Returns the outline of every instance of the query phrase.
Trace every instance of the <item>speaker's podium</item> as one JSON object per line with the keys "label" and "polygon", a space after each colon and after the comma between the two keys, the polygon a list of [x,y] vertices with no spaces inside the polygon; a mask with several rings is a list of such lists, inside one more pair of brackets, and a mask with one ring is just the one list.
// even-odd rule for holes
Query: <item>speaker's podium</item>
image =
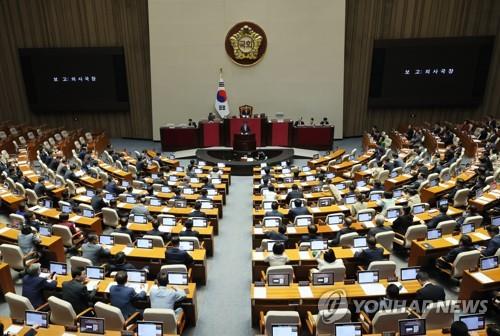
{"label": "speaker's podium", "polygon": [[234,134],[233,145],[233,150],[237,152],[248,152],[255,151],[256,149],[256,137],[254,133],[249,133],[251,134]]}

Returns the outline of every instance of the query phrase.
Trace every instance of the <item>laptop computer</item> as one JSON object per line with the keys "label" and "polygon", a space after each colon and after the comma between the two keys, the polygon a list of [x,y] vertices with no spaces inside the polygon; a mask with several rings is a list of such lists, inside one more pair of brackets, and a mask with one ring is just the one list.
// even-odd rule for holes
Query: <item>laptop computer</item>
{"label": "laptop computer", "polygon": [[414,215],[423,213],[425,210],[425,206],[421,204],[419,205],[417,205],[413,206],[412,211]]}
{"label": "laptop computer", "polygon": [[87,276],[90,280],[88,281],[86,285],[88,290],[90,291],[95,289],[99,281],[104,279],[105,275],[105,272],[103,267],[91,266],[87,266],[86,268],[86,272]]}
{"label": "laptop computer", "polygon": [[378,193],[370,193],[369,197],[370,201],[377,201],[381,199],[382,198],[382,194],[377,192]]}
{"label": "laptop computer", "polygon": [[147,272],[145,271],[130,270],[126,270],[127,274],[127,282],[126,286],[129,287],[133,288],[136,293],[138,293],[142,291],[141,287],[146,283],[147,279]]}
{"label": "laptop computer", "polygon": [[312,218],[310,217],[303,217],[301,218],[297,218],[295,223],[297,227],[298,226],[309,226],[307,225],[312,224]]}
{"label": "laptop computer", "polygon": [[51,261],[49,264],[49,270],[50,274],[67,275],[67,265],[66,263],[54,262]]}
{"label": "laptop computer", "polygon": [[152,249],[153,247],[153,240],[149,238],[138,238],[136,241],[136,247],[139,248],[148,249]]}
{"label": "laptop computer", "polygon": [[263,226],[268,228],[271,227],[277,227],[280,225],[281,221],[279,218],[269,218],[264,217],[263,220]]}
{"label": "laptop computer", "polygon": [[361,222],[368,222],[372,221],[373,218],[372,213],[368,212],[358,213],[358,221]]}
{"label": "laptop computer", "polygon": [[84,316],[80,317],[80,333],[101,334],[105,334],[105,322],[104,318],[82,317]]}
{"label": "laptop computer", "polygon": [[377,271],[361,271],[357,273],[358,277],[358,282],[359,284],[363,284],[378,283],[379,281],[379,272]]}
{"label": "laptop computer", "polygon": [[35,311],[31,310],[26,310],[25,313],[25,325],[28,326],[38,326],[43,328],[47,328],[49,324],[48,312]]}
{"label": "laptop computer", "polygon": [[300,331],[298,325],[287,325],[281,324],[279,325],[272,325],[271,328],[271,335],[269,336],[298,336]]}
{"label": "laptop computer", "polygon": [[432,240],[441,238],[442,234],[442,233],[441,229],[439,229],[435,228],[437,229],[432,229],[427,231],[427,240]]}
{"label": "laptop computer", "polygon": [[163,322],[138,321],[137,324],[137,336],[162,336],[163,334]]}
{"label": "laptop computer", "polygon": [[93,210],[87,209],[83,209],[82,214],[85,217],[89,218],[93,218],[94,216],[95,215]]}
{"label": "laptop computer", "polygon": [[47,237],[50,237],[52,233],[52,229],[51,226],[45,225],[43,225],[39,227],[39,231],[40,235]]}
{"label": "laptop computer", "polygon": [[349,195],[344,198],[344,203],[349,205],[352,204],[356,203],[357,199],[355,195]]}
{"label": "laptop computer", "polygon": [[184,272],[168,272],[167,275],[168,280],[168,284],[173,285],[188,285],[188,273]]}
{"label": "laptop computer", "polygon": [[147,219],[145,215],[133,215],[133,223],[141,224],[145,224],[147,223]]}
{"label": "laptop computer", "polygon": [[469,331],[472,331],[481,330],[485,328],[485,315],[483,314],[467,314],[469,315],[465,315],[459,316],[459,321],[460,321],[464,322],[467,326]]}
{"label": "laptop computer", "polygon": [[44,200],[43,203],[43,207],[47,208],[51,208],[53,207],[53,203],[52,200]]}
{"label": "laptop computer", "polygon": [[315,272],[313,273],[312,274],[312,282],[314,286],[329,285],[333,285],[334,283],[334,273],[327,273]]}
{"label": "laptop computer", "polygon": [[67,214],[71,213],[72,209],[73,208],[69,205],[62,205],[61,208],[61,212],[63,213],[67,213]]}
{"label": "laptop computer", "polygon": [[328,248],[327,241],[325,240],[311,240],[310,243],[310,249],[313,250],[324,250]]}
{"label": "laptop computer", "polygon": [[406,268],[401,268],[400,271],[400,280],[403,281],[417,280],[417,275],[420,269],[420,267],[408,267]]}
{"label": "laptop computer", "polygon": [[398,209],[391,209],[387,211],[387,219],[396,219],[400,214],[400,210]]}
{"label": "laptop computer", "polygon": [[193,251],[194,249],[194,243],[191,241],[187,241],[181,240],[179,243],[179,247],[181,250],[188,251]]}
{"label": "laptop computer", "polygon": [[361,336],[362,334],[362,323],[360,322],[355,322],[351,323],[335,323],[334,327],[336,336]]}
{"label": "laptop computer", "polygon": [[99,238],[99,243],[105,245],[113,246],[114,244],[114,236],[110,235],[100,235]]}
{"label": "laptop computer", "polygon": [[393,198],[399,198],[401,197],[403,193],[402,189],[396,189],[394,190],[393,191]]}
{"label": "laptop computer", "polygon": [[467,234],[475,231],[475,227],[473,223],[468,223],[466,224],[462,224],[461,227],[461,233],[463,234]]}
{"label": "laptop computer", "polygon": [[205,218],[201,218],[202,217],[198,218],[192,218],[193,227],[207,227],[208,223],[207,219]]}
{"label": "laptop computer", "polygon": [[424,319],[402,319],[404,320],[399,320],[399,335],[402,336],[425,336],[426,334],[426,320]]}
{"label": "laptop computer", "polygon": [[480,268],[482,271],[497,268],[498,266],[498,256],[492,256],[488,257],[484,257],[480,259]]}
{"label": "laptop computer", "polygon": [[353,247],[357,249],[362,249],[367,247],[367,238],[365,237],[358,237],[353,239]]}
{"label": "laptop computer", "polygon": [[267,282],[268,286],[289,286],[290,281],[289,276],[288,274],[268,274],[267,278]]}
{"label": "laptop computer", "polygon": [[332,214],[327,216],[327,224],[331,225],[335,225],[342,224],[344,220],[344,216],[342,215],[336,215]]}

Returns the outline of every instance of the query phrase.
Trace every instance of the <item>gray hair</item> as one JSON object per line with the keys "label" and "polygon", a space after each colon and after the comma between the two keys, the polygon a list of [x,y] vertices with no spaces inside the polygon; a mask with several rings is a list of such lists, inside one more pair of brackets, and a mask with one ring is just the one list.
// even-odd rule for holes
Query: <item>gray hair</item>
{"label": "gray hair", "polygon": [[377,226],[381,226],[384,225],[385,221],[385,217],[383,215],[379,214],[375,217],[375,223]]}
{"label": "gray hair", "polygon": [[33,263],[27,268],[26,273],[31,276],[35,276],[39,274],[40,272],[41,267],[40,263]]}

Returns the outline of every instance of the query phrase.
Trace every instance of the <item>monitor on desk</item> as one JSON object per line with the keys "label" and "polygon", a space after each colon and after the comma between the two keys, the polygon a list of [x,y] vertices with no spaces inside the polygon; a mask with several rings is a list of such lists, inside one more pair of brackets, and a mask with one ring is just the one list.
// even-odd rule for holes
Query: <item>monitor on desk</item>
{"label": "monitor on desk", "polygon": [[61,212],[64,213],[68,214],[71,213],[72,209],[71,205],[62,205],[61,208]]}
{"label": "monitor on desk", "polygon": [[443,198],[437,201],[437,206],[438,208],[442,206],[447,206],[448,204],[449,203],[447,198]]}
{"label": "monitor on desk", "polygon": [[136,198],[133,196],[127,196],[126,199],[126,203],[135,204],[136,202]]}
{"label": "monitor on desk", "polygon": [[158,174],[156,173],[152,173],[151,176],[152,179],[158,179]]}
{"label": "monitor on desk", "polygon": [[467,326],[469,331],[472,331],[481,330],[485,328],[485,315],[483,314],[467,314],[469,315],[465,315],[459,316],[459,321],[460,321],[464,322]]}
{"label": "monitor on desk", "polygon": [[220,168],[225,168],[226,167],[225,163],[219,162],[218,164],[217,162],[217,167]]}
{"label": "monitor on desk", "polygon": [[123,180],[121,185],[123,186],[121,187],[125,187],[125,188],[129,186],[130,184],[127,180]]}
{"label": "monitor on desk", "polygon": [[162,186],[161,188],[161,192],[164,193],[169,193],[171,192],[171,188],[168,186]]}
{"label": "monitor on desk", "polygon": [[139,283],[146,283],[147,279],[147,272],[145,271],[130,270],[126,270],[127,274],[127,280],[128,282]]}
{"label": "monitor on desk", "polygon": [[211,180],[212,184],[221,184],[222,182],[221,178],[212,178]]}
{"label": "monitor on desk", "polygon": [[307,226],[311,224],[312,224],[312,218],[310,217],[303,217],[299,218],[296,218],[296,223],[295,221],[296,226]]}
{"label": "monitor on desk", "polygon": [[281,167],[287,167],[287,162],[285,161],[281,161],[280,164]]}
{"label": "monitor on desk", "polygon": [[290,174],[291,173],[291,169],[287,168],[283,168],[282,170],[282,174]]}
{"label": "monitor on desk", "polygon": [[191,188],[184,188],[182,192],[183,194],[188,195],[192,195],[194,194],[194,190]]}
{"label": "monitor on desk", "polygon": [[193,241],[189,241],[181,240],[179,243],[179,247],[181,250],[188,251],[194,251],[194,243]]}
{"label": "monitor on desk", "polygon": [[314,286],[329,285],[333,285],[334,283],[334,273],[327,273],[315,272],[313,273],[312,274],[312,282]]}
{"label": "monitor on desk", "polygon": [[289,278],[289,274],[268,274],[267,277],[267,282],[268,286],[289,286],[290,280]]}
{"label": "monitor on desk", "polygon": [[366,248],[367,246],[367,238],[365,237],[357,237],[353,239],[353,247],[356,248]]}
{"label": "monitor on desk", "polygon": [[483,196],[484,193],[482,189],[478,189],[475,194],[475,198],[479,198]]}
{"label": "monitor on desk", "polygon": [[272,207],[273,201],[263,201],[263,209],[266,211],[271,211],[272,209]]}
{"label": "monitor on desk", "polygon": [[52,200],[44,200],[43,203],[43,207],[47,208],[51,208],[53,207],[53,203]]}
{"label": "monitor on desk", "polygon": [[356,187],[358,188],[365,187],[367,183],[366,182],[365,180],[360,180],[356,181]]}
{"label": "monitor on desk", "polygon": [[213,209],[214,207],[214,206],[212,202],[207,200],[202,200],[204,201],[199,201],[201,204],[201,209]]}
{"label": "monitor on desk", "polygon": [[392,178],[394,178],[398,176],[399,175],[397,171],[393,171],[391,172],[389,177]]}
{"label": "monitor on desk", "polygon": [[293,177],[284,177],[284,183],[293,183],[294,179],[293,181]]}
{"label": "monitor on desk", "polygon": [[344,203],[348,205],[356,203],[357,200],[356,195],[347,195],[344,199]]}
{"label": "monitor on desk", "polygon": [[363,213],[358,213],[358,222],[367,222],[372,221],[373,217],[371,212],[361,212]]}
{"label": "monitor on desk", "polygon": [[441,238],[442,234],[442,233],[441,229],[437,229],[431,229],[427,231],[427,240],[432,240]]}
{"label": "monitor on desk", "polygon": [[394,189],[393,192],[393,197],[394,199],[399,198],[402,196],[403,192],[403,190],[401,189]]}
{"label": "monitor on desk", "polygon": [[331,215],[328,215],[326,219],[327,219],[327,224],[331,225],[335,225],[342,224],[344,221],[344,216],[341,214],[336,214],[338,215],[333,214],[329,214]]}
{"label": "monitor on desk", "polygon": [[196,177],[191,177],[190,179],[190,183],[198,183],[200,182],[198,178]]}
{"label": "monitor on desk", "polygon": [[352,323],[335,323],[334,327],[335,329],[335,335],[338,336],[361,336],[362,334],[362,323],[360,322],[356,322]]}
{"label": "monitor on desk", "polygon": [[48,312],[34,311],[30,310],[26,310],[25,313],[25,325],[28,326],[38,326],[43,328],[47,328],[49,324]]}
{"label": "monitor on desk", "polygon": [[461,227],[461,233],[463,234],[467,234],[475,231],[475,228],[474,223],[468,223],[466,224],[462,224]]}
{"label": "monitor on desk", "polygon": [[203,169],[199,168],[195,168],[194,171],[195,174],[202,174],[203,173]]}
{"label": "monitor on desk", "polygon": [[202,217],[194,217],[196,218],[192,218],[193,227],[207,227],[208,223],[207,219]]}
{"label": "monitor on desk", "polygon": [[434,187],[439,185],[439,178],[434,178],[430,180],[429,181],[429,187]]}
{"label": "monitor on desk", "polygon": [[414,215],[420,214],[424,212],[425,210],[425,205],[421,204],[413,206],[412,211]]}
{"label": "monitor on desk", "polygon": [[52,230],[50,226],[46,225],[43,225],[39,227],[39,234],[46,237],[50,237],[52,234]]}
{"label": "monitor on desk", "polygon": [[142,224],[146,224],[147,222],[147,217],[144,215],[133,215],[133,222],[135,223]]}
{"label": "monitor on desk", "polygon": [[307,175],[306,177],[306,181],[309,182],[315,181],[316,179],[317,178],[313,175]]}
{"label": "monitor on desk", "polygon": [[95,192],[93,190],[87,189],[86,191],[86,195],[87,197],[91,197],[95,196]]}
{"label": "monitor on desk", "polygon": [[318,207],[324,207],[331,206],[333,202],[333,199],[331,198],[320,198],[318,202]]}
{"label": "monitor on desk", "polygon": [[498,256],[492,256],[488,257],[484,257],[480,259],[480,269],[483,271],[496,268],[498,267]]}
{"label": "monitor on desk", "polygon": [[167,216],[169,217],[161,217],[161,225],[168,226],[174,226],[176,225],[176,221],[175,217],[171,217]]}
{"label": "monitor on desk", "polygon": [[186,208],[187,206],[187,201],[185,200],[174,200],[174,207],[177,208]]}
{"label": "monitor on desk", "polygon": [[335,173],[329,172],[331,173],[327,173],[326,176],[327,179],[333,179],[335,177]]}
{"label": "monitor on desk", "polygon": [[49,270],[50,274],[67,275],[67,265],[66,263],[54,262],[51,261],[49,265]]}
{"label": "monitor on desk", "polygon": [[163,336],[163,322],[138,321],[137,324],[137,336]]}
{"label": "monitor on desk", "polygon": [[172,182],[176,182],[178,179],[176,175],[170,175],[168,179],[168,181]]}
{"label": "monitor on desk", "polygon": [[400,279],[401,281],[405,281],[416,280],[417,278],[418,272],[420,271],[420,267],[408,267],[406,268],[401,268],[400,271]]}
{"label": "monitor on desk", "polygon": [[152,249],[153,247],[153,240],[149,238],[138,238],[136,241],[136,247],[139,248],[148,249]]}
{"label": "monitor on desk", "polygon": [[369,197],[370,201],[377,201],[381,199],[382,197],[382,193],[378,192],[373,192],[371,193],[370,193]]}
{"label": "monitor on desk", "polygon": [[87,276],[89,279],[98,280],[103,280],[105,275],[105,272],[103,267],[91,266],[86,266],[86,272]]}
{"label": "monitor on desk", "polygon": [[184,167],[183,166],[179,166],[177,167],[176,167],[175,171],[178,172],[184,172]]}
{"label": "monitor on desk", "polygon": [[110,201],[115,199],[114,195],[110,193],[106,193],[105,196],[105,200]]}
{"label": "monitor on desk", "polygon": [[168,280],[168,284],[173,285],[188,285],[188,273],[186,272],[168,272],[167,274]]}
{"label": "monitor on desk", "polygon": [[301,168],[302,172],[307,172],[311,171],[311,168],[307,166],[302,166]]}
{"label": "monitor on desk", "polygon": [[448,182],[451,178],[450,174],[444,174],[442,177],[443,182]]}
{"label": "monitor on desk", "polygon": [[361,284],[378,283],[379,281],[379,272],[377,271],[362,271],[358,272],[358,283]]}
{"label": "monitor on desk", "polygon": [[149,204],[152,206],[161,206],[162,203],[161,200],[160,200],[156,198],[151,198]]}
{"label": "monitor on desk", "polygon": [[346,187],[345,183],[339,183],[334,186],[340,191],[344,190]]}
{"label": "monitor on desk", "polygon": [[500,226],[500,216],[495,216],[491,218],[491,224],[494,226]]}
{"label": "monitor on desk", "polygon": [[360,169],[360,171],[363,171],[368,169],[367,165],[362,165]]}
{"label": "monitor on desk", "polygon": [[311,240],[310,242],[310,246],[311,250],[324,250],[328,248],[327,241],[325,240]]}
{"label": "monitor on desk", "polygon": [[113,246],[114,244],[114,236],[110,235],[100,235],[99,238],[99,243],[105,245]]}
{"label": "monitor on desk", "polygon": [[93,210],[87,209],[83,209],[82,214],[85,217],[89,218],[93,218],[94,216],[95,215]]}
{"label": "monitor on desk", "polygon": [[397,218],[400,214],[400,210],[398,209],[391,209],[387,211],[387,217],[388,219],[392,219]]}
{"label": "monitor on desk", "polygon": [[291,324],[293,325],[272,325],[271,328],[271,335],[269,336],[298,336],[299,334],[299,325],[295,325]]}
{"label": "monitor on desk", "polygon": [[424,319],[406,319],[402,320],[399,320],[399,335],[402,336],[425,336],[426,334],[426,320]]}
{"label": "monitor on desk", "polygon": [[216,189],[210,189],[212,188],[208,189],[207,190],[207,195],[210,196],[216,196],[218,194]]}
{"label": "monitor on desk", "polygon": [[80,333],[97,334],[104,334],[105,332],[105,324],[104,318],[82,317],[84,316],[80,317]]}
{"label": "monitor on desk", "polygon": [[279,226],[281,223],[281,218],[277,217],[264,217],[263,220],[263,226],[267,228],[272,227],[279,227]]}

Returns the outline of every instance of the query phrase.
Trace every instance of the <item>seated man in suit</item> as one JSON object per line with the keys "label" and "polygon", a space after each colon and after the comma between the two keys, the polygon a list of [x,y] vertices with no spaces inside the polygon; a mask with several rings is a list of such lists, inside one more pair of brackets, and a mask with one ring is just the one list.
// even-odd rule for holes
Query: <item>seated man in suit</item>
{"label": "seated man in suit", "polygon": [[128,228],[128,217],[121,217],[119,220],[119,227],[114,230],[114,232],[128,234],[133,242],[135,241],[135,236],[134,231]]}
{"label": "seated man in suit", "polygon": [[354,257],[360,262],[362,266],[367,267],[373,261],[380,261],[384,260],[384,249],[381,247],[377,247],[375,238],[372,236],[367,238],[367,242],[368,248],[362,250],[355,253]]}
{"label": "seated man in suit", "polygon": [[188,267],[192,265],[193,259],[189,253],[179,248],[180,238],[174,235],[171,240],[171,247],[166,249],[166,264],[183,264]]}
{"label": "seated man in suit", "polygon": [[404,236],[411,225],[413,225],[413,219],[414,219],[410,206],[405,206],[403,209],[403,214],[397,217],[394,221],[392,225],[392,227],[393,231],[399,234]]}
{"label": "seated man in suit", "polygon": [[471,237],[467,235],[462,235],[459,242],[459,246],[450,250],[447,255],[442,257],[438,258],[436,262],[440,267],[449,269],[456,258],[460,253],[474,250],[474,248]]}
{"label": "seated man in suit", "polygon": [[302,235],[300,241],[301,243],[305,242],[309,242],[312,240],[320,240],[324,238],[322,236],[317,234],[318,230],[317,226],[315,224],[311,224],[309,225],[308,226],[308,234],[306,235]]}
{"label": "seated man in suit", "polygon": [[355,232],[357,231],[351,227],[353,220],[349,217],[345,217],[343,227],[338,231],[334,239],[332,239],[329,243],[329,247],[338,246],[340,242],[340,237],[345,234]]}
{"label": "seated man in suit", "polygon": [[95,212],[101,212],[103,207],[106,207],[107,205],[103,198],[104,194],[103,189],[96,191],[95,195],[91,198],[91,205]]}
{"label": "seated man in suit", "polygon": [[147,235],[158,236],[162,237],[162,238],[165,244],[166,243],[169,241],[170,241],[170,233],[166,232],[163,232],[159,230],[160,224],[157,219],[154,219],[151,221],[153,229],[146,232]]}
{"label": "seated man in suit", "polygon": [[288,193],[285,200],[285,204],[289,205],[291,200],[297,198],[304,198],[302,191],[300,191],[298,186],[297,184],[293,184],[291,188],[292,190],[289,192]]}
{"label": "seated man in suit", "polygon": [[489,235],[491,238],[486,247],[481,249],[483,255],[486,256],[492,256],[496,254],[496,252],[500,247],[500,238],[499,231],[500,231],[498,226],[491,225],[487,227],[487,231]]}
{"label": "seated man in suit", "polygon": [[198,201],[196,202],[195,203],[193,208],[195,209],[189,214],[189,217],[201,217],[205,218],[206,216],[207,215],[203,212],[201,210],[202,203]]}
{"label": "seated man in suit", "polygon": [[38,181],[34,186],[34,191],[38,197],[42,197],[47,195],[48,190],[45,186],[44,182],[46,181],[45,177],[41,176],[42,177],[39,177]]}
{"label": "seated man in suit", "polygon": [[125,319],[129,317],[138,310],[133,305],[133,301],[141,300],[145,300],[147,296],[142,284],[140,293],[136,293],[134,289],[126,286],[128,278],[126,271],[119,271],[115,276],[115,281],[117,284],[110,287],[109,292],[111,305],[120,309]]}
{"label": "seated man in suit", "polygon": [[278,231],[272,230],[266,230],[264,233],[266,239],[273,240],[283,241],[285,248],[288,240],[288,238],[286,235],[287,231],[287,229],[285,225],[281,225],[278,227]]}
{"label": "seated man in suit", "polygon": [[429,276],[425,271],[420,271],[417,275],[417,279],[421,286],[421,287],[416,293],[415,299],[417,303],[418,312],[422,312],[425,304],[426,307],[428,303],[434,302],[445,301],[447,297],[443,288],[430,282]]}
{"label": "seated man in suit", "polygon": [[98,243],[98,239],[97,235],[93,234],[89,234],[87,238],[87,242],[83,244],[81,248],[82,252],[82,257],[89,259],[93,265],[98,265],[101,258],[105,257],[109,257],[110,251],[104,248]]}
{"label": "seated man in suit", "polygon": [[92,306],[92,302],[96,292],[96,289],[90,292],[89,292],[85,284],[87,280],[86,275],[85,268],[79,267],[71,271],[72,280],[66,281],[62,284],[62,299],[70,303],[75,311],[76,314],[79,314],[86,309]]}
{"label": "seated man in suit", "polygon": [[34,263],[29,266],[23,278],[22,291],[23,296],[29,299],[29,300],[35,308],[45,303],[46,301],[44,297],[44,290],[55,290],[57,283],[56,279],[57,275],[51,275],[49,279],[40,276],[41,271],[40,269],[41,265],[38,263]]}
{"label": "seated man in suit", "polygon": [[397,284],[388,284],[386,290],[386,294],[376,305],[368,304],[363,307],[363,311],[372,319],[379,310],[387,310],[394,309],[401,306],[398,301],[400,298],[400,289]]}
{"label": "seated man in suit", "polygon": [[184,224],[185,230],[180,232],[179,235],[179,236],[188,237],[194,237],[199,238],[199,232],[194,230],[193,229],[193,222],[191,219],[187,219]]}
{"label": "seated man in suit", "polygon": [[379,214],[375,218],[375,222],[376,226],[372,228],[368,231],[367,236],[371,236],[375,237],[377,235],[376,234],[384,232],[392,231],[390,227],[388,227],[384,226],[385,222],[385,218],[384,216]]}
{"label": "seated man in suit", "polygon": [[265,213],[265,217],[271,217],[269,216],[275,217],[279,217],[283,219],[283,214],[277,209],[279,209],[279,205],[278,202],[274,201],[276,202],[272,202],[271,206],[272,210],[270,211],[266,211]]}
{"label": "seated man in suit", "polygon": [[289,211],[288,216],[290,223],[293,223],[295,219],[296,216],[303,215],[309,215],[309,213],[308,209],[304,206],[302,206],[302,200],[300,199],[295,199],[294,203],[295,207],[296,208],[290,208]]}
{"label": "seated man in suit", "polygon": [[118,252],[114,257],[109,263],[109,273],[121,271],[131,270],[135,270],[136,268],[135,266],[131,264],[126,261],[126,256],[124,252]]}
{"label": "seated man in suit", "polygon": [[445,221],[453,219],[451,217],[447,215],[448,207],[447,205],[441,205],[439,208],[439,212],[441,212],[430,221],[427,224],[428,229],[432,229],[436,228],[439,223]]}

